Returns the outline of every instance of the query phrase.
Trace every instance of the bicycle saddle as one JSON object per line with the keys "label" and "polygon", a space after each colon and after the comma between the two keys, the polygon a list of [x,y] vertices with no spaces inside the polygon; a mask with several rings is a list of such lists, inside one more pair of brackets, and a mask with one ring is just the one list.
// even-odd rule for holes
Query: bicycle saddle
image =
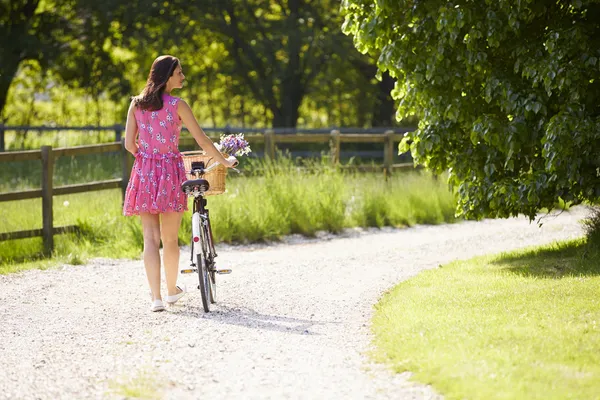
{"label": "bicycle saddle", "polygon": [[208,181],[205,179],[197,179],[193,180],[187,180],[181,184],[181,188],[184,193],[188,194],[197,190],[202,193],[207,192],[210,186]]}

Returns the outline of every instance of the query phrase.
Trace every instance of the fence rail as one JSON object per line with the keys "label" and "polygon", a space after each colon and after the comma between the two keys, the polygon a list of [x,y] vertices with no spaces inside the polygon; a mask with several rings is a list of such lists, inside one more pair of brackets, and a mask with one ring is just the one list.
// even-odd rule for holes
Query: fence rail
{"label": "fence rail", "polygon": [[[133,157],[125,150],[122,140],[113,143],[54,149],[50,146],[42,146],[40,150],[12,152],[0,152],[0,163],[19,161],[42,161],[42,171],[41,188],[5,193],[0,193],[0,202],[38,198],[42,197],[42,229],[37,229],[0,233],[0,241],[43,236],[45,254],[51,254],[54,247],[54,235],[78,230],[76,226],[53,227],[53,196],[117,188],[121,188],[123,199],[133,163]],[[275,158],[278,144],[303,143],[314,143],[329,144],[332,163],[339,164],[340,147],[341,143],[384,143],[383,155],[384,163],[380,165],[354,167],[364,171],[382,171],[390,175],[394,169],[414,169],[413,163],[393,164],[395,145],[404,135],[390,130],[380,134],[341,133],[338,129],[327,133],[301,133],[278,135],[275,130],[267,130],[262,133],[249,133],[244,136],[252,145],[263,144],[265,157]],[[120,151],[122,162],[122,177],[117,179],[53,187],[54,160],[60,157]],[[180,146],[195,146],[195,140],[191,137],[181,137]]]}
{"label": "fence rail", "polygon": [[[4,152],[6,148],[5,143],[5,133],[8,131],[20,132],[25,131],[47,132],[56,131],[113,131],[115,134],[115,142],[121,142],[125,126],[117,124],[109,126],[15,126],[0,124],[0,152]],[[326,141],[325,137],[333,130],[331,129],[308,129],[286,128],[274,128],[269,130],[258,128],[249,128],[225,126],[226,127],[202,128],[207,133],[233,133],[256,134],[261,137],[267,131],[271,131],[279,137],[286,135],[306,135],[315,136],[321,134],[326,134],[320,137]],[[378,128],[340,128],[336,130],[343,134],[347,134],[349,137],[359,135],[363,136],[374,133],[373,137],[380,137],[382,132],[388,131],[392,131],[398,134],[403,134],[415,129],[412,127],[395,127],[385,128],[382,127]],[[320,143],[317,141],[307,141],[304,143]],[[376,139],[371,143],[380,141],[380,139]],[[282,139],[281,143],[285,143],[286,139]],[[370,140],[365,139],[364,144]],[[360,140],[354,143],[361,143]],[[185,127],[183,130],[188,131]]]}

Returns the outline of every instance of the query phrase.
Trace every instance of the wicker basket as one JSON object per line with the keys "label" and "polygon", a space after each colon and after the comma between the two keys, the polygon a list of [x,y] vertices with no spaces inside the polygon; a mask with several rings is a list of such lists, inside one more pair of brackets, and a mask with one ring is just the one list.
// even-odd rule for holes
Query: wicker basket
{"label": "wicker basket", "polygon": [[[204,175],[203,178],[209,182],[209,189],[204,195],[217,195],[225,192],[225,185],[227,172],[227,168],[223,165],[219,165]],[[202,151],[190,151],[186,152],[181,152],[186,172],[187,179],[199,179],[195,176],[189,174],[193,162],[203,161],[207,168],[215,162],[211,157],[207,155]]]}

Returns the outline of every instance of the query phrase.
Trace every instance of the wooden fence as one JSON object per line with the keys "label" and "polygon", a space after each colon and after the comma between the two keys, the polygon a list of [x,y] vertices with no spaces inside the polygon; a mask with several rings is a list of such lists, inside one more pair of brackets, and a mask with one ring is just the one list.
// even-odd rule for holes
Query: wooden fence
{"label": "wooden fence", "polygon": [[[77,226],[69,226],[53,227],[53,196],[117,188],[121,188],[124,196],[133,162],[133,157],[125,150],[122,141],[114,143],[54,149],[50,146],[42,146],[40,150],[12,152],[0,152],[0,163],[19,161],[41,161],[42,165],[41,189],[36,189],[4,193],[0,193],[0,202],[37,198],[42,198],[42,229],[24,230],[20,231],[0,233],[0,241],[43,236],[44,251],[49,255],[54,248],[53,235],[77,230]],[[304,134],[276,135],[273,130],[268,130],[263,133],[246,134],[245,138],[254,146],[262,144],[264,148],[264,153],[266,157],[274,158],[276,154],[277,144],[296,143],[316,143],[329,144],[332,163],[339,163],[340,147],[342,143],[384,143],[384,165],[364,166],[362,170],[378,170],[390,174],[394,169],[403,168],[413,169],[413,164],[393,164],[393,157],[397,144],[404,135],[388,131],[383,134],[362,134],[344,133],[334,130],[327,134]],[[59,157],[83,155],[109,152],[120,152],[122,156],[122,178],[116,179],[86,183],[53,187],[53,180],[54,162]],[[184,136],[180,141],[181,146],[195,146],[194,138]]]}
{"label": "wooden fence", "polygon": [[[5,133],[9,131],[20,132],[27,132],[32,131],[40,133],[44,132],[71,131],[114,132],[115,142],[120,142],[124,131],[124,126],[118,124],[110,126],[11,126],[0,123],[0,152],[6,151],[5,138]],[[285,128],[276,128],[269,130],[258,128],[248,128],[224,126],[226,127],[202,128],[208,134],[233,133],[256,134],[262,134],[266,132],[271,132],[278,136],[282,135],[295,134],[328,135],[333,130],[329,129],[307,129]],[[374,134],[378,136],[383,132],[389,130],[401,134],[414,130],[414,128],[408,127],[395,127],[393,128],[369,128],[365,129],[349,128],[341,128],[336,130],[343,134]]]}

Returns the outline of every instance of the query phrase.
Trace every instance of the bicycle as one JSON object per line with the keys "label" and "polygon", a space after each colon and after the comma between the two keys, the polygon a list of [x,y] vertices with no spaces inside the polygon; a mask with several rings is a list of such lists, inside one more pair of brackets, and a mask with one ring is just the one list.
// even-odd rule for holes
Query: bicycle
{"label": "bicycle", "polygon": [[[191,163],[191,169],[188,173],[197,179],[187,180],[181,184],[182,191],[188,196],[193,196],[191,249],[190,268],[179,270],[183,274],[198,272],[199,280],[198,290],[200,290],[204,311],[209,313],[211,304],[216,303],[216,274],[230,274],[232,269],[217,269],[215,261],[217,255],[214,244],[210,222],[209,211],[206,207],[207,203],[205,196],[210,187],[209,181],[202,177],[221,163],[215,162],[207,168],[203,161],[196,161]],[[231,168],[235,171],[239,173],[237,169]]]}

